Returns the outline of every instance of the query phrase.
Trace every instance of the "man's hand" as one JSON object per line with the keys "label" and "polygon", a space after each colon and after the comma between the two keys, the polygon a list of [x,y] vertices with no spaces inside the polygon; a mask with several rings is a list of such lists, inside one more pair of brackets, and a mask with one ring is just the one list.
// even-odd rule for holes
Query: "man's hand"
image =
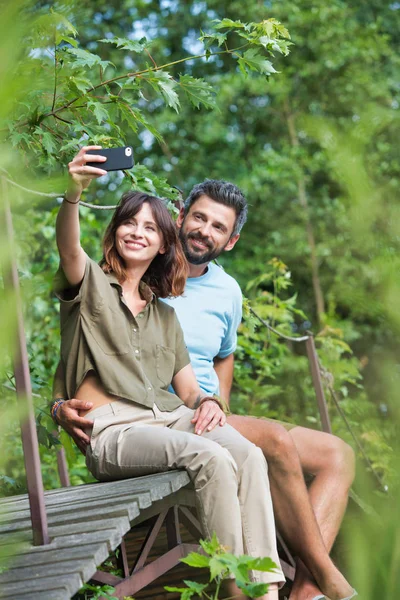
{"label": "man's hand", "polygon": [[86,453],[86,448],[90,441],[90,438],[84,430],[93,428],[93,421],[79,416],[79,410],[88,410],[93,407],[93,403],[77,399],[70,399],[62,403],[58,409],[56,417],[57,421],[70,436],[71,436],[81,452],[85,455]]}
{"label": "man's hand", "polygon": [[195,433],[200,435],[205,431],[210,431],[218,425],[223,426],[226,422],[226,415],[214,400],[205,400],[196,410],[193,418],[191,421],[195,426]]}

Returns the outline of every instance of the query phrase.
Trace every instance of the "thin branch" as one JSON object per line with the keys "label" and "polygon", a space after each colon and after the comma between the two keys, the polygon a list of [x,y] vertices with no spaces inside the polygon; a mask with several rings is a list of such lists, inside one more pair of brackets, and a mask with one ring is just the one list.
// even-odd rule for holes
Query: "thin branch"
{"label": "thin branch", "polygon": [[54,86],[53,97],[52,108],[51,110],[53,111],[55,107],[56,98],[57,82],[57,55],[56,51],[57,49],[56,45],[56,41],[55,39],[54,48]]}
{"label": "thin branch", "polygon": [[58,133],[51,128],[45,124],[41,125],[50,132],[59,139],[62,140],[64,139],[62,135]]}
{"label": "thin branch", "polygon": [[58,114],[53,114],[52,116],[56,119],[65,123],[72,125],[72,122],[57,115]]}
{"label": "thin branch", "polygon": [[250,312],[268,329],[274,333],[279,337],[288,341],[299,342],[307,341],[310,337],[311,336],[293,337],[287,336],[283,334],[274,328],[266,321],[251,307],[249,307]]}
{"label": "thin branch", "polygon": [[22,190],[32,194],[45,197],[52,198],[62,197],[63,195],[64,194],[51,193],[39,192],[25,187],[8,178],[9,177],[2,176],[3,179],[9,183]]}
{"label": "thin branch", "polygon": [[[36,195],[49,198],[62,198],[64,195],[64,193],[49,193],[41,192],[27,188],[19,184],[5,176],[1,176],[5,181],[26,192],[30,194]],[[79,204],[86,207],[99,210],[114,210],[118,205],[96,205],[82,201],[79,201]]]}
{"label": "thin branch", "polygon": [[156,68],[158,68],[158,67],[154,59],[150,53],[147,48],[145,48],[145,52],[146,52]]}

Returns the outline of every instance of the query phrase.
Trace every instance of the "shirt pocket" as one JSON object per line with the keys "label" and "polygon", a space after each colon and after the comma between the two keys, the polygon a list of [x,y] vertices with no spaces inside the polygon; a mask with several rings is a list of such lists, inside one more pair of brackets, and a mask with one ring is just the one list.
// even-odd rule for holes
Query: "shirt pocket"
{"label": "shirt pocket", "polygon": [[156,370],[158,378],[165,387],[169,386],[172,380],[174,372],[175,362],[175,352],[172,348],[165,346],[157,344],[156,347]]}
{"label": "shirt pocket", "polygon": [[121,308],[111,306],[104,301],[92,311],[89,320],[89,329],[92,336],[104,354],[112,356],[119,356],[127,354],[131,349],[131,327]]}

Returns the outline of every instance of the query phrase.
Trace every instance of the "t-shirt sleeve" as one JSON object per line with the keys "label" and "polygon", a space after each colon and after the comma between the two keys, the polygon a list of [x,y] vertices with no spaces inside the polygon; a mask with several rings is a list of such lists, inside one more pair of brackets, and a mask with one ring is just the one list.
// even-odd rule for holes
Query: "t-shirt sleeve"
{"label": "t-shirt sleeve", "polygon": [[239,286],[235,287],[232,291],[232,302],[231,313],[227,315],[227,325],[228,325],[226,333],[222,341],[220,350],[218,354],[218,358],[225,358],[234,352],[237,346],[237,331],[242,319],[242,294]]}
{"label": "t-shirt sleeve", "polygon": [[53,288],[57,297],[64,306],[72,306],[80,303],[85,300],[90,303],[96,299],[89,296],[97,296],[99,281],[104,278],[104,274],[98,264],[86,255],[86,262],[84,275],[80,284],[76,286],[71,286],[66,277],[61,264],[60,264],[53,281]]}
{"label": "t-shirt sleeve", "polygon": [[174,310],[175,328],[175,357],[174,376],[183,368],[190,363],[190,358],[185,342],[184,338],[183,331],[176,315]]}

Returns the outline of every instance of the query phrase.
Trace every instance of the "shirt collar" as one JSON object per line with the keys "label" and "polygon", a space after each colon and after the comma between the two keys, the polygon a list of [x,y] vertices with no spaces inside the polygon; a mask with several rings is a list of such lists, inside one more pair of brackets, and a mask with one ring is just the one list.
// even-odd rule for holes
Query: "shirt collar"
{"label": "shirt collar", "polygon": [[[141,295],[146,302],[148,304],[153,301],[156,297],[154,293],[148,285],[144,281],[140,281],[139,286],[139,290]],[[116,277],[113,273],[106,273],[106,276],[110,284],[118,286],[120,295],[122,294],[122,289],[121,285]]]}

